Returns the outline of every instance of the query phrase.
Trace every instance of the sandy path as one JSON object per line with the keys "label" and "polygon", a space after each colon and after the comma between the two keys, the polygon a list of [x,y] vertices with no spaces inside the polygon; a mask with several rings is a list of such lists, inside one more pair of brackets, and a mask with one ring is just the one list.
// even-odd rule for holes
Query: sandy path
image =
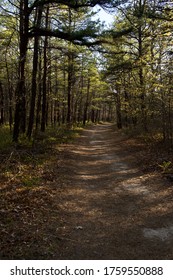
{"label": "sandy path", "polygon": [[93,127],[84,131],[82,135],[75,144],[71,146],[71,150],[66,155],[62,169],[66,176],[62,198],[60,205],[63,218],[63,223],[57,230],[62,239],[60,250],[57,257],[64,259],[168,259],[173,257],[173,224],[172,213],[173,209],[172,192],[172,187],[164,187],[164,183],[163,179],[143,173],[137,165],[137,158],[140,154],[139,152],[135,154],[126,149],[126,141],[115,130],[114,126],[106,124]]}

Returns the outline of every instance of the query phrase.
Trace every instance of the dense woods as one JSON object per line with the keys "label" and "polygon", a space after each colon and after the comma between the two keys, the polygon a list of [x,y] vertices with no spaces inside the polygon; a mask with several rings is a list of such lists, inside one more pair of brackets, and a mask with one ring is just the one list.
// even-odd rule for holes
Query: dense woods
{"label": "dense woods", "polygon": [[[173,259],[173,225],[172,220],[173,210],[173,83],[173,1],[155,0],[0,0],[0,227],[0,259],[84,259],[88,260],[109,259]],[[99,19],[99,8],[103,10],[114,19],[111,24],[104,23],[104,18]],[[153,266],[153,276],[156,271]]]}
{"label": "dense woods", "polygon": [[[172,44],[172,22],[173,18],[172,1],[147,0],[113,1],[34,1],[14,0],[14,1],[0,1],[0,45],[1,61],[0,84],[0,126],[9,125],[13,135],[13,141],[17,142],[21,134],[26,136],[30,139],[36,136],[39,131],[44,132],[48,126],[60,126],[65,123],[70,127],[74,125],[86,124],[87,122],[112,121],[116,120],[118,129],[124,127],[158,136],[171,143],[173,139],[173,126],[172,117],[173,113],[172,62],[173,57]],[[94,17],[96,9],[92,8],[99,5],[106,11],[114,15],[114,22],[108,27]]]}

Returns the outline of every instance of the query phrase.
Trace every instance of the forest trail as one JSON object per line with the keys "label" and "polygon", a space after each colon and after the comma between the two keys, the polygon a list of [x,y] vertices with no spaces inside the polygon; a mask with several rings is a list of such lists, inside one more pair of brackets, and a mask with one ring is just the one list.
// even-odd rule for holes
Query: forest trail
{"label": "forest trail", "polygon": [[129,139],[119,131],[111,124],[99,124],[84,129],[79,136],[71,143],[61,144],[54,146],[43,155],[43,160],[38,158],[35,165],[19,165],[19,172],[7,183],[1,182],[0,229],[0,259],[72,259],[90,260],[115,259],[173,259],[173,189],[172,182],[170,182],[160,174],[145,169],[143,160],[146,146],[133,139]]}
{"label": "forest trail", "polygon": [[173,204],[172,193],[172,187],[167,185],[163,178],[150,174],[144,174],[138,165],[140,154],[140,150],[130,151],[127,145],[125,137],[116,132],[114,126],[110,124],[99,125],[86,129],[73,145],[70,148],[65,157],[61,171],[65,172],[65,180],[60,202],[61,213],[63,220],[61,227],[56,231],[61,235],[60,250],[57,254],[57,258],[64,259],[172,259],[173,255],[173,231],[172,208]]}

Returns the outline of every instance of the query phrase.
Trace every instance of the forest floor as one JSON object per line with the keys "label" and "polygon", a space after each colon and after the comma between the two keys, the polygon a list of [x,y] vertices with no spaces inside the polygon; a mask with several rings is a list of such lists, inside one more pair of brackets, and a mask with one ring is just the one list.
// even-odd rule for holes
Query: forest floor
{"label": "forest floor", "polygon": [[[9,177],[1,176],[0,245],[0,259],[67,259],[71,260],[118,259],[173,259],[173,184],[153,167],[151,154],[144,144],[137,140],[129,138],[116,130],[114,124],[101,124],[86,128],[73,143],[63,144],[54,147],[45,155],[35,157],[35,163],[27,163],[17,166],[17,175]],[[12,160],[12,154],[9,162],[16,165]]]}

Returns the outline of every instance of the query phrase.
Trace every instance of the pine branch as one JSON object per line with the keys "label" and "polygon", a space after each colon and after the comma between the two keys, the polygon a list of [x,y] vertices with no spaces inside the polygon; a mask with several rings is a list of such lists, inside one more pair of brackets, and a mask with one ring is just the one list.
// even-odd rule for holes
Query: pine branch
{"label": "pine branch", "polygon": [[99,5],[104,8],[109,9],[115,8],[129,1],[125,0],[70,0],[72,1],[66,0],[36,0],[30,7],[30,13],[35,7],[51,4],[56,4],[65,5],[69,7],[70,8],[76,9],[76,10],[83,7],[93,7],[97,5]]}

